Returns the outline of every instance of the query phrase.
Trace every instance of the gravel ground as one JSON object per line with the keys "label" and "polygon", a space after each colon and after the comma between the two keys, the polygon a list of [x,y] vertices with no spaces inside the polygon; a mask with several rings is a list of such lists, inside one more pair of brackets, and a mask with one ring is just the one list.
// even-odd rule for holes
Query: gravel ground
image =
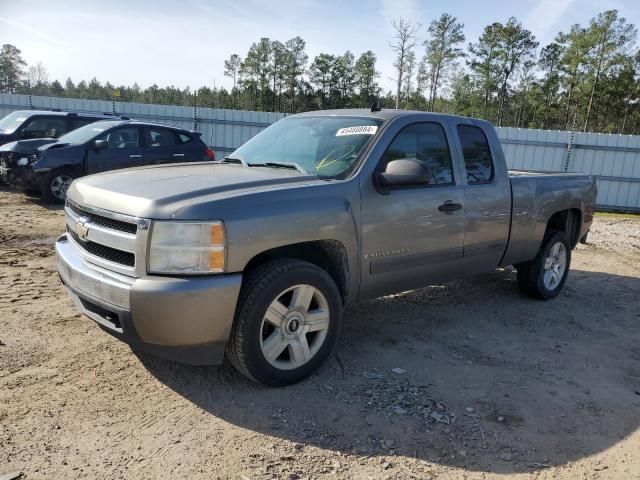
{"label": "gravel ground", "polygon": [[600,215],[589,238],[591,243],[574,251],[572,271],[562,294],[552,302],[538,302],[518,294],[512,269],[358,304],[347,311],[340,340],[332,357],[314,377],[286,389],[271,389],[251,384],[227,365],[217,368],[186,366],[135,353],[77,314],[57,279],[52,244],[64,226],[62,212],[0,187],[0,474],[19,472],[27,479],[123,478],[258,479],[337,478],[504,479],[640,478],[640,219]]}

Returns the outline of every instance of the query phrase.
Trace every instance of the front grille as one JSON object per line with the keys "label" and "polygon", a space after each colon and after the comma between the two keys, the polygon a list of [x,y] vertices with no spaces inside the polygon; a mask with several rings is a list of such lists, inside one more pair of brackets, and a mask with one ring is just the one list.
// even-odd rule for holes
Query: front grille
{"label": "front grille", "polygon": [[87,218],[92,223],[111,229],[132,234],[136,234],[137,228],[137,224],[122,221],[94,214],[84,210],[70,202],[67,202],[67,206],[78,215]]}
{"label": "front grille", "polygon": [[134,267],[135,263],[135,255],[132,253],[123,251],[90,241],[84,241],[79,238],[77,234],[67,227],[67,231],[76,243],[79,246],[90,254],[101,258],[108,261],[130,267]]}

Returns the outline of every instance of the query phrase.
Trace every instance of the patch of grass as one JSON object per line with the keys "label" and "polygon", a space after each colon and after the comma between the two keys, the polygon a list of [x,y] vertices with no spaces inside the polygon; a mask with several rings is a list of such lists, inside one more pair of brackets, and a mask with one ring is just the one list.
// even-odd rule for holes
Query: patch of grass
{"label": "patch of grass", "polygon": [[598,217],[608,217],[624,219],[627,218],[629,219],[640,220],[640,213],[637,214],[633,213],[627,213],[607,212],[595,212],[595,216]]}

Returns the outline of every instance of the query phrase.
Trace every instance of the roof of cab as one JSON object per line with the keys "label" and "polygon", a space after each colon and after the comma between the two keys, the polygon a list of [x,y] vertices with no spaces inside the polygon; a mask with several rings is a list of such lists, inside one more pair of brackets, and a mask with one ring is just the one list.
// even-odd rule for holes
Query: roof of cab
{"label": "roof of cab", "polygon": [[432,118],[432,119],[445,117],[463,119],[467,119],[470,117],[463,117],[449,114],[433,112],[429,112],[414,110],[392,109],[384,109],[377,111],[372,111],[369,109],[362,108],[358,109],[342,109],[324,110],[305,112],[294,116],[352,116],[373,118],[387,121],[401,116],[414,115],[419,115]]}

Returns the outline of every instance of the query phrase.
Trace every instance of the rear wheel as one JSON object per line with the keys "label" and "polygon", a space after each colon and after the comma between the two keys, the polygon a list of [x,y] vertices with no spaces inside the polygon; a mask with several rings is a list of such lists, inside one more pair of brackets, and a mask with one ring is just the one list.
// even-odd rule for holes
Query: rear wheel
{"label": "rear wheel", "polygon": [[64,204],[66,197],[67,191],[76,176],[73,171],[66,169],[58,169],[45,174],[40,185],[40,190],[43,198],[46,202],[51,203]]}
{"label": "rear wheel", "polygon": [[556,231],[547,235],[537,256],[531,261],[517,265],[517,276],[519,287],[523,292],[532,297],[545,300],[555,298],[560,292],[566,280],[569,271],[571,258],[571,245],[565,232]]}
{"label": "rear wheel", "polygon": [[329,354],[337,337],[342,311],[341,296],[332,278],[322,269],[307,262],[296,260],[276,260],[259,267],[248,275],[242,290],[231,335],[227,349],[227,358],[239,371],[252,380],[272,386],[281,386],[294,383],[308,376],[322,364]]}

